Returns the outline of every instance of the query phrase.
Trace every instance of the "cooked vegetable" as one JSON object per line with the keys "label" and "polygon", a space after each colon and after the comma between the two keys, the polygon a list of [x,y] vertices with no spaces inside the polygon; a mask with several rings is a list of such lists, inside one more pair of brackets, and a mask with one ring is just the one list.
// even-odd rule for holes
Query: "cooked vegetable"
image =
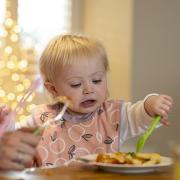
{"label": "cooked vegetable", "polygon": [[106,163],[117,164],[125,164],[142,165],[151,165],[160,163],[161,159],[161,156],[157,153],[142,153],[126,152],[128,153],[122,152],[117,152],[113,153],[109,153],[99,154],[97,155],[96,162]]}

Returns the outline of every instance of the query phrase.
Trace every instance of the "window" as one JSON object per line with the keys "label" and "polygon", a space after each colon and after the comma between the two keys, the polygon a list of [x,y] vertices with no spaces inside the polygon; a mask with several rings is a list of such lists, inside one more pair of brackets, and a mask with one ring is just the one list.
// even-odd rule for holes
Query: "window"
{"label": "window", "polygon": [[42,47],[47,44],[48,41],[57,34],[66,32],[70,31],[71,27],[71,0],[45,0],[47,1],[41,0],[19,0],[19,8],[18,10],[19,14],[18,23],[22,29],[22,31],[25,36],[29,36],[33,38],[40,47]]}
{"label": "window", "polygon": [[[51,38],[60,33],[70,32],[71,28],[71,6],[72,0],[45,0],[47,1],[41,0],[18,0],[18,23],[21,29],[21,34],[25,44],[28,46],[28,44],[33,42],[33,44],[35,40],[37,50],[41,50],[47,43]],[[4,19],[5,13],[5,0],[0,0],[0,24],[2,25]]]}
{"label": "window", "polygon": [[0,0],[0,24],[2,24],[5,16],[5,0]]}
{"label": "window", "polygon": [[[63,33],[71,31],[71,27],[72,25],[71,21],[72,11],[71,12],[72,6],[72,0],[21,0],[17,0],[18,2],[18,24],[21,30],[20,36],[22,40],[23,46],[28,47],[34,46],[38,56],[40,55],[44,47],[51,38],[60,33]],[[6,0],[0,0],[0,36],[1,34],[1,27],[3,23],[5,16],[6,4]],[[32,65],[35,66],[36,62]],[[11,3],[14,0],[10,0]],[[39,90],[41,91],[42,86]],[[35,58],[36,61],[38,58]],[[14,9],[17,7],[13,7]]]}

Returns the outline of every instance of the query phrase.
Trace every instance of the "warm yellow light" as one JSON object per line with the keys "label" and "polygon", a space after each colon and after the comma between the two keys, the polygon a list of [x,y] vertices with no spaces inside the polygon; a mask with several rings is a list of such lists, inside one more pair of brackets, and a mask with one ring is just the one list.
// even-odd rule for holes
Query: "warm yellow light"
{"label": "warm yellow light", "polygon": [[10,38],[11,40],[11,41],[15,42],[19,39],[18,38],[17,34],[12,34]]}
{"label": "warm yellow light", "polygon": [[4,97],[5,95],[5,91],[2,89],[0,89],[0,97]]}
{"label": "warm yellow light", "polygon": [[[7,0],[6,3],[7,8],[10,8],[11,7],[11,3],[10,0]],[[11,11],[6,11],[9,12]]]}
{"label": "warm yellow light", "polygon": [[11,18],[7,18],[9,19],[6,19],[5,24],[7,27],[12,27],[13,23],[13,20]]}
{"label": "warm yellow light", "polygon": [[4,68],[5,66],[5,62],[2,60],[0,60],[0,69]]}
{"label": "warm yellow light", "polygon": [[17,96],[17,101],[19,102],[21,99],[23,95],[21,94]]}
{"label": "warm yellow light", "polygon": [[9,99],[8,101],[7,96],[3,96],[2,98],[0,95],[1,104],[8,104],[9,103]]}
{"label": "warm yellow light", "polygon": [[20,28],[17,24],[15,27],[14,25],[14,29],[13,27],[15,33],[19,33],[20,32]]}
{"label": "warm yellow light", "polygon": [[18,60],[17,56],[13,55],[9,58],[11,59],[9,60],[16,61]]}
{"label": "warm yellow light", "polygon": [[19,63],[19,69],[22,69],[27,67],[28,63],[26,59],[22,59]]}
{"label": "warm yellow light", "polygon": [[29,79],[24,79],[23,82],[22,82],[26,89],[30,86],[31,83]]}
{"label": "warm yellow light", "polygon": [[6,47],[5,48],[5,53],[10,54],[11,54],[13,50],[12,51],[12,47],[8,46]]}
{"label": "warm yellow light", "polygon": [[19,115],[23,114],[24,110],[22,107],[18,112],[18,116]]}
{"label": "warm yellow light", "polygon": [[26,109],[28,113],[29,111],[29,113],[37,106],[35,104],[32,104],[28,105]]}
{"label": "warm yellow light", "polygon": [[11,12],[10,11],[6,11],[6,17],[10,17],[11,16]]}
{"label": "warm yellow light", "polygon": [[12,101],[13,100],[15,99],[15,94],[13,93],[9,93],[7,96],[8,100]]}
{"label": "warm yellow light", "polygon": [[[33,47],[34,43],[33,39],[32,38],[28,36],[29,37],[25,37],[25,46],[31,48],[29,47]],[[28,51],[31,53],[30,51],[32,50],[30,48]]]}
{"label": "warm yellow light", "polygon": [[16,88],[17,90],[17,91],[21,92],[24,91],[24,86],[22,84],[18,84]]}
{"label": "warm yellow light", "polygon": [[0,36],[3,37],[7,37],[8,33],[6,30],[2,29],[0,29]]}
{"label": "warm yellow light", "polygon": [[12,102],[11,106],[12,110],[13,108],[14,110],[17,105],[17,102]]}
{"label": "warm yellow light", "polygon": [[4,82],[2,78],[0,78],[0,84],[1,86]]}
{"label": "warm yellow light", "polygon": [[6,65],[8,67],[6,68],[13,69],[15,68],[15,65],[13,61],[8,61]]}
{"label": "warm yellow light", "polygon": [[27,100],[27,102],[31,102],[33,99],[33,95],[30,95]]}
{"label": "warm yellow light", "polygon": [[[14,109],[23,96],[26,89],[28,89],[31,84],[32,76],[29,77],[29,72],[33,73],[34,67],[33,69],[34,62],[35,51],[27,48],[21,44],[15,43],[18,42],[20,37],[19,33],[21,32],[20,26],[16,25],[16,22],[12,16],[11,12],[12,6],[11,0],[6,0],[6,11],[4,24],[0,28],[0,40],[0,50],[2,51],[2,55],[0,59],[0,70],[1,74],[0,81],[0,101],[8,105],[9,107]],[[27,119],[27,113],[31,113],[32,109],[36,106],[33,104],[34,92],[27,100],[24,108],[23,108],[18,112],[16,120],[22,121]],[[33,65],[29,67],[29,63]]]}
{"label": "warm yellow light", "polygon": [[11,77],[13,81],[18,81],[20,78],[19,74],[15,73],[14,74],[13,73]]}
{"label": "warm yellow light", "polygon": [[9,76],[11,72],[10,73],[9,69],[5,68],[1,70],[1,72],[2,76],[6,77]]}
{"label": "warm yellow light", "polygon": [[27,120],[27,116],[23,115],[22,114],[19,118],[19,121],[23,121]]}
{"label": "warm yellow light", "polygon": [[28,69],[27,67],[25,68],[21,68],[20,70],[24,73],[26,73]]}

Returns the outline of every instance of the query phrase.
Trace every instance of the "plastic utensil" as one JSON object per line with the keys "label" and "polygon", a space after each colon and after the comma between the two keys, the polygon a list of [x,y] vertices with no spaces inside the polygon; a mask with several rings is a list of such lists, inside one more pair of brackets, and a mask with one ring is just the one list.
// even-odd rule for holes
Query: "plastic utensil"
{"label": "plastic utensil", "polygon": [[156,126],[159,122],[161,118],[159,115],[157,116],[155,116],[151,125],[149,129],[139,138],[137,143],[136,146],[136,153],[137,153],[143,150],[145,142],[146,142],[148,138],[154,130]]}
{"label": "plastic utensil", "polygon": [[27,104],[27,100],[32,93],[40,86],[40,79],[36,79],[25,92],[20,100],[17,104],[14,110],[11,111],[5,118],[5,120],[3,124],[1,124],[0,129],[0,138],[4,132],[8,129],[8,127],[12,126],[12,122],[11,124],[12,119],[14,122],[16,118],[16,116],[21,109]]}

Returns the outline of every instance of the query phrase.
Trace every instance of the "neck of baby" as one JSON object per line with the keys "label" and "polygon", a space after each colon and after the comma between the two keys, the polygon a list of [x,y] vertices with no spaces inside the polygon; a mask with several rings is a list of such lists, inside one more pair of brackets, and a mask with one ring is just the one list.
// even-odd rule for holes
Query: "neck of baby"
{"label": "neck of baby", "polygon": [[67,110],[66,111],[64,115],[64,119],[72,122],[78,122],[90,120],[94,117],[93,116],[95,113],[99,108],[98,107],[95,111],[87,113],[81,113],[75,112],[69,109]]}
{"label": "neck of baby", "polygon": [[[82,116],[90,113],[82,113],[73,111],[72,110],[68,108],[66,111],[69,115],[74,116]],[[91,113],[93,112],[89,112]]]}

